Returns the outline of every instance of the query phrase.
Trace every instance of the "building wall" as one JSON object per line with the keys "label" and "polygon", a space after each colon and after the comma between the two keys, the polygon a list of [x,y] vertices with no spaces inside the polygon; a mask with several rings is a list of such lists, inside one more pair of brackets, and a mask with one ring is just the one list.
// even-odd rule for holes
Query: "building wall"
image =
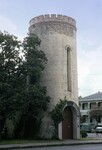
{"label": "building wall", "polygon": [[[77,86],[77,65],[76,42],[76,24],[75,20],[69,17],[60,15],[44,15],[46,16],[41,16],[31,19],[30,23],[29,32],[37,34],[39,38],[40,38],[42,42],[41,44],[41,48],[45,53],[48,59],[48,63],[47,64],[46,69],[44,72],[42,80],[42,84],[46,85],[48,89],[48,96],[49,94],[52,98],[52,100],[53,100],[51,105],[55,105],[59,100],[61,97],[62,99],[66,96],[68,99],[73,100],[78,104],[77,96],[78,98],[77,91],[78,91]],[[67,88],[67,63],[67,48],[70,47],[71,56],[70,54],[71,60],[71,67],[69,71],[71,72],[71,93]]]}
{"label": "building wall", "polygon": [[[41,48],[45,53],[47,57],[48,61],[41,80],[41,84],[46,86],[47,87],[48,95],[52,98],[50,103],[49,110],[50,112],[58,102],[60,99],[64,99],[65,96],[67,100],[69,100],[74,101],[78,106],[78,95],[77,76],[77,61],[76,42],[76,22],[73,18],[65,16],[53,14],[51,15],[44,15],[36,17],[30,20],[29,25],[29,32],[37,34],[38,36],[41,40]],[[50,121],[48,115],[44,115],[47,116],[43,124],[43,131],[46,132],[51,129],[52,128],[49,124]],[[48,125],[49,127],[50,129],[48,129]]]}
{"label": "building wall", "polygon": [[[92,124],[97,125],[97,123],[95,119],[93,119],[91,120],[89,111],[90,113],[91,109],[94,109],[98,107],[100,107],[98,108],[102,107],[102,100],[100,99],[101,100],[97,99],[94,100],[90,99],[92,100],[87,100],[85,101],[81,100],[79,101],[80,105],[80,110],[81,116],[85,116],[86,120],[85,118],[85,122],[82,123],[85,124],[91,125]],[[100,116],[100,122],[98,122],[98,125],[102,125],[102,119]]]}

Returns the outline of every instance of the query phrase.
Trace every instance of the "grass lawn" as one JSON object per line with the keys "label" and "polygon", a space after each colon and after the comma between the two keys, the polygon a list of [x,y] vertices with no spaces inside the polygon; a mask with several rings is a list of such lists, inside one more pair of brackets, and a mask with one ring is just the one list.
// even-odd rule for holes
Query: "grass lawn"
{"label": "grass lawn", "polygon": [[61,141],[59,140],[33,140],[19,139],[13,139],[15,140],[11,139],[13,140],[2,140],[0,141],[0,145],[11,144],[19,144],[32,143],[40,143],[38,142],[42,143],[46,142],[44,143],[49,142]]}
{"label": "grass lawn", "polygon": [[[0,145],[6,145],[6,144],[46,143],[46,142],[57,142],[62,140],[31,140],[31,139],[28,139],[28,140],[27,139],[14,139],[14,140],[12,139],[11,140],[2,140],[0,141]],[[95,140],[96,139],[98,140],[98,138],[80,138],[81,141],[83,140],[87,141],[87,140]],[[63,140],[62,141],[63,141]]]}
{"label": "grass lawn", "polygon": [[18,140],[14,139],[16,140],[2,140],[0,141],[0,145],[5,144],[18,144],[31,143],[37,142],[38,141],[32,140],[23,140],[19,139],[21,140],[17,139]]}

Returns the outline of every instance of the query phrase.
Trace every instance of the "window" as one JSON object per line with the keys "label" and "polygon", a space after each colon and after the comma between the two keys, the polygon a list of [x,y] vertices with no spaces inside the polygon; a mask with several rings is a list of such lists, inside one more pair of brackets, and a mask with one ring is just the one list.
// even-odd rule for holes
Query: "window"
{"label": "window", "polygon": [[88,103],[82,103],[82,110],[88,110]]}
{"label": "window", "polygon": [[93,118],[90,118],[90,123],[92,123],[93,122]]}
{"label": "window", "polygon": [[98,107],[102,106],[101,105],[100,101],[99,103],[98,101]]}
{"label": "window", "polygon": [[71,51],[70,47],[67,47],[67,88],[70,93],[71,91]]}
{"label": "window", "polygon": [[101,123],[101,118],[98,118],[98,123]]}

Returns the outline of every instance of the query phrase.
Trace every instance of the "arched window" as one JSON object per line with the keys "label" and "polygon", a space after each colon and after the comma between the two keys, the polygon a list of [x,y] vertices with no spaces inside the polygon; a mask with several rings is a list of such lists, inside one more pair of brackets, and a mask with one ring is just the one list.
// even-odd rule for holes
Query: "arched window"
{"label": "arched window", "polygon": [[67,47],[67,88],[70,93],[71,91],[71,51],[70,47]]}

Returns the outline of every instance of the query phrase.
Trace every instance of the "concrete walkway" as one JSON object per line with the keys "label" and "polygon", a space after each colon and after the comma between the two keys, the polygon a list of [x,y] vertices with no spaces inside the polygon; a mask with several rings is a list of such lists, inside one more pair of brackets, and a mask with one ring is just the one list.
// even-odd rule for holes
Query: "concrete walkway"
{"label": "concrete walkway", "polygon": [[89,144],[102,144],[102,138],[96,138],[98,139],[88,140],[89,139],[81,140],[66,140],[56,141],[52,141],[48,142],[50,141],[46,142],[48,141],[44,142],[38,142],[34,143],[20,144],[14,144],[4,145],[0,145],[0,150],[3,149],[1,150],[6,149],[16,149],[20,148],[18,149],[25,148],[30,148],[41,147],[56,146],[63,146],[76,145],[80,145],[84,144],[82,145]]}

